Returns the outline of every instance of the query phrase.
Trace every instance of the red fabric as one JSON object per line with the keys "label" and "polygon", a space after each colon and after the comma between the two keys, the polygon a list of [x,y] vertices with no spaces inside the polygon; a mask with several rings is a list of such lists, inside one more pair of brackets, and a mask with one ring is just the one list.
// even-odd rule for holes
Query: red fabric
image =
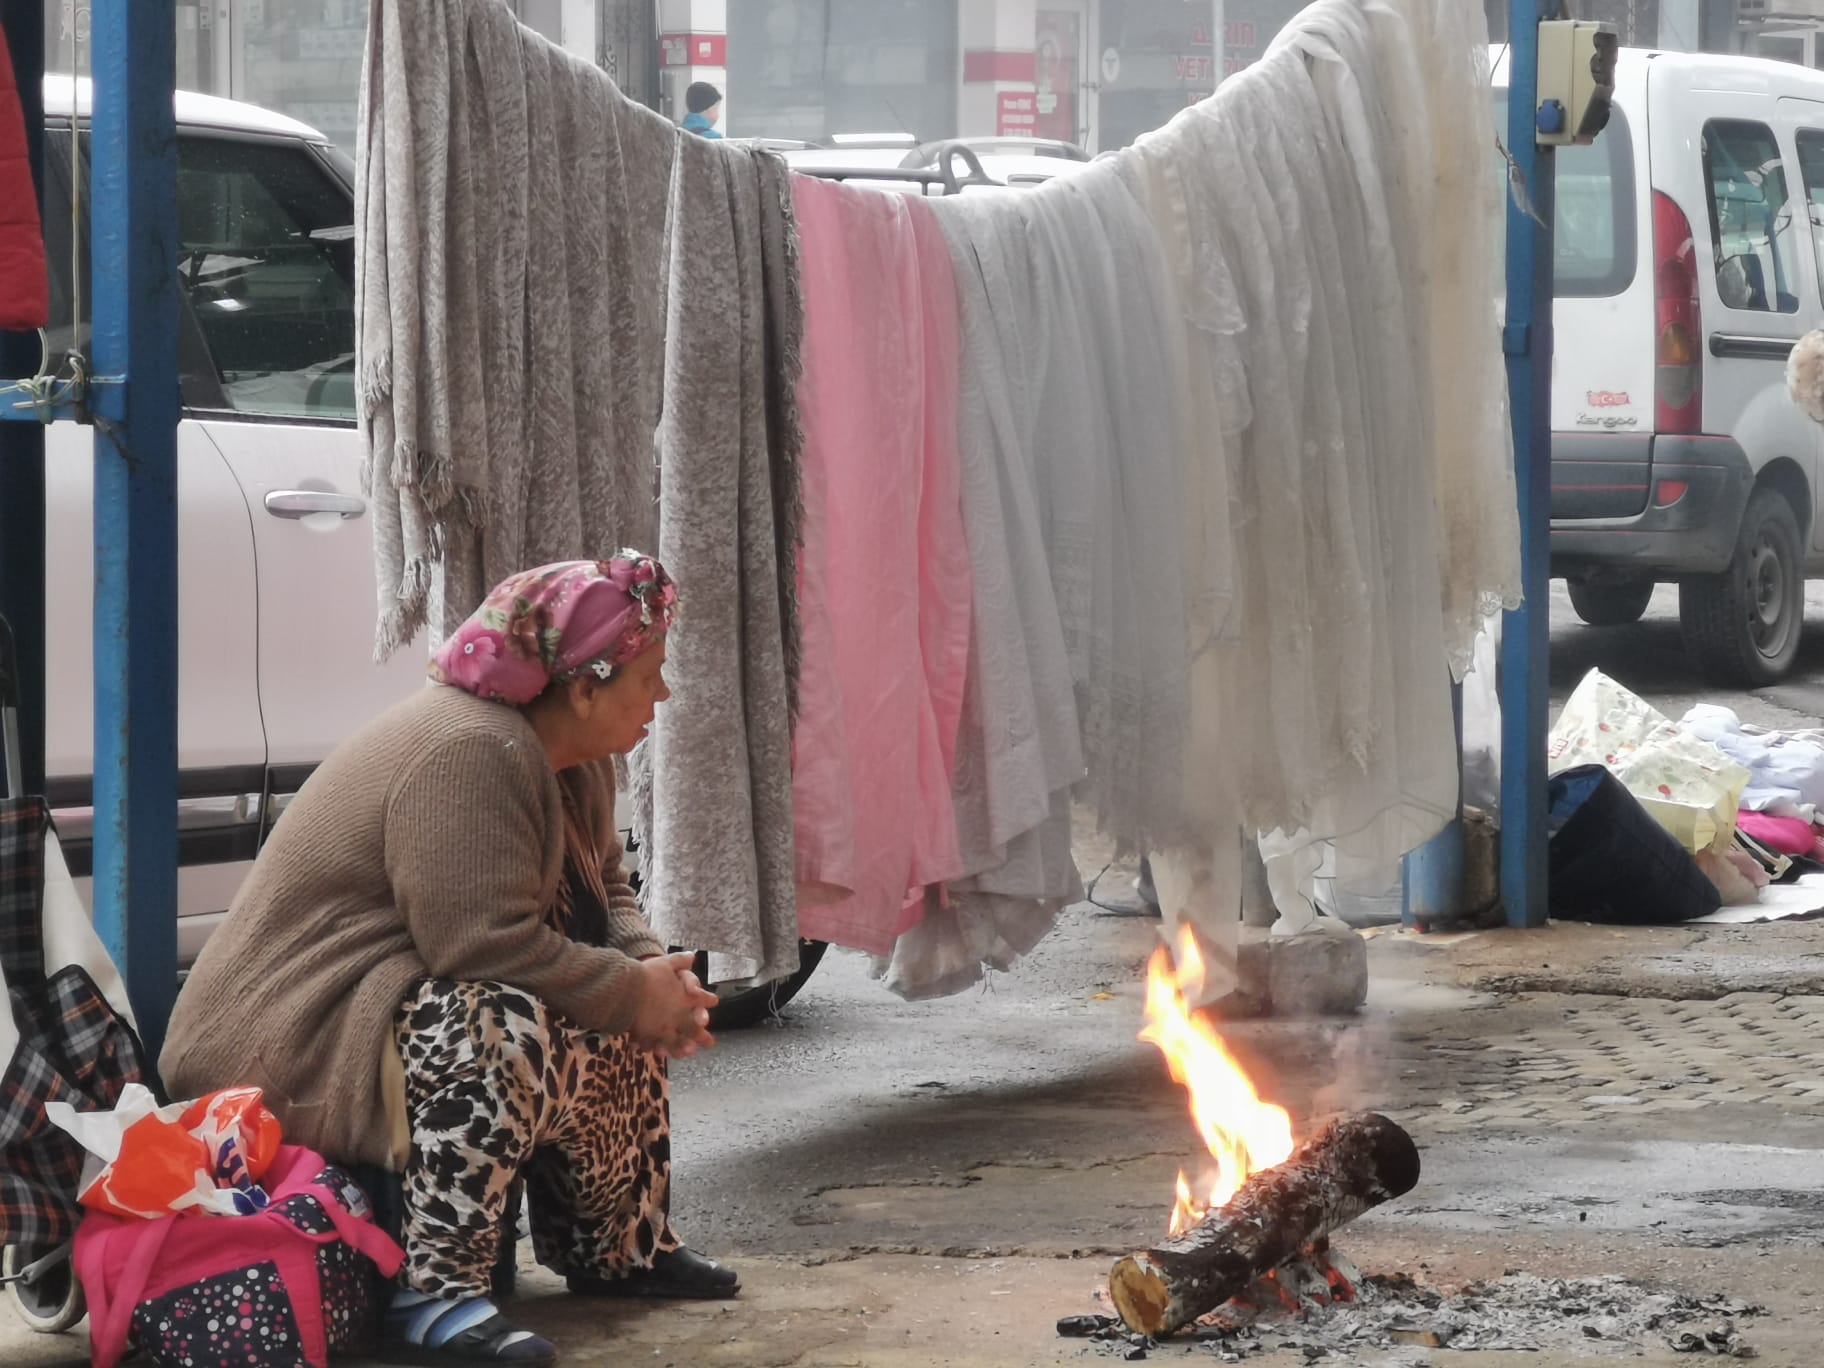
{"label": "red fabric", "polygon": [[1738,817],[1738,828],[1752,838],[1777,853],[1791,856],[1809,856],[1817,845],[1817,836],[1810,823],[1800,818],[1773,817],[1760,812],[1744,811]]}
{"label": "red fabric", "polygon": [[24,119],[6,39],[0,32],[0,330],[30,331],[47,326],[49,319],[49,291],[46,258],[35,189],[29,163]]}
{"label": "red fabric", "polygon": [[[395,1275],[403,1259],[399,1247],[374,1224],[346,1212],[326,1188],[320,1204],[337,1229],[323,1236],[308,1236],[274,1210],[248,1216],[172,1215],[149,1221],[90,1211],[77,1234],[73,1260],[90,1308],[93,1368],[113,1368],[126,1351],[134,1308],[141,1302],[225,1272],[267,1261],[275,1262],[290,1291],[306,1360],[315,1368],[327,1368],[327,1339],[315,1260],[315,1247],[339,1238],[373,1260],[385,1277]],[[325,1169],[327,1161],[307,1148],[281,1145],[262,1182],[274,1206],[296,1194],[317,1190],[312,1180]]]}

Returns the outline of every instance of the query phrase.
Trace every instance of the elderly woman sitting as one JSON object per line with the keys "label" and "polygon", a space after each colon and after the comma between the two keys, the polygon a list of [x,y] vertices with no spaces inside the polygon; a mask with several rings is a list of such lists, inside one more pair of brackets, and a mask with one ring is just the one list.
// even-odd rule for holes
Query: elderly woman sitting
{"label": "elderly woman sitting", "polygon": [[666,1059],[710,1045],[706,994],[683,955],[667,956],[646,925],[622,872],[608,759],[637,745],[668,693],[662,670],[677,591],[656,561],[627,551],[610,561],[554,564],[507,580],[435,657],[432,687],[386,713],[330,755],[283,818],[180,995],[160,1065],[178,1096],[249,1082],[261,1086],[290,1138],[343,1162],[384,1165],[404,1173],[404,1283],[387,1318],[383,1356],[393,1362],[552,1362],[550,1343],[508,1324],[487,1298],[510,1185],[524,1177],[538,1259],[584,1296],[723,1297],[737,1290],[734,1273],[683,1248],[668,1221],[669,1129]]}

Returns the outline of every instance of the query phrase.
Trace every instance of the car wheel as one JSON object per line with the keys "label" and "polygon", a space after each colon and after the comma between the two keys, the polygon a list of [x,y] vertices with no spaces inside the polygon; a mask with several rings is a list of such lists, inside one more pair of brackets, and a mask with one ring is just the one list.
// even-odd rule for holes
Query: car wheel
{"label": "car wheel", "polygon": [[795,997],[819,965],[827,948],[827,943],[813,940],[800,940],[800,966],[791,976],[752,988],[724,988],[707,980],[707,955],[699,955],[697,973],[720,999],[717,1006],[710,1011],[711,1032],[745,1029],[777,1017],[783,1007]]}
{"label": "car wheel", "polygon": [[1582,623],[1595,627],[1607,627],[1627,625],[1638,622],[1645,612],[1657,587],[1654,581],[1594,582],[1574,579],[1567,582],[1570,601]]}
{"label": "car wheel", "polygon": [[31,1262],[18,1246],[6,1246],[0,1257],[0,1276],[8,1279],[7,1286],[15,1312],[32,1331],[42,1334],[61,1334],[75,1327],[87,1314],[86,1301],[80,1284],[74,1276],[72,1263],[67,1256],[42,1273],[30,1284],[17,1280],[22,1269]]}
{"label": "car wheel", "polygon": [[1803,626],[1804,588],[1801,541],[1797,518],[1787,500],[1772,489],[1759,489],[1749,498],[1732,562],[1721,574],[1689,578],[1680,585],[1680,617],[1686,648],[1706,674],[1719,684],[1749,687],[1767,686],[1786,676],[1797,656]]}

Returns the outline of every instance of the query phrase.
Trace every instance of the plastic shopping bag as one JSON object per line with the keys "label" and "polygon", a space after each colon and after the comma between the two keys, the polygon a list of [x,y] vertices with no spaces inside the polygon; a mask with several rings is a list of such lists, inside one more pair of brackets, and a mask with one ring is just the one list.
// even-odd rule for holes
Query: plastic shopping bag
{"label": "plastic shopping bag", "polygon": [[1742,796],[1752,775],[1710,743],[1681,728],[1642,699],[1597,670],[1590,671],[1567,702],[1549,739],[1549,769],[1553,775],[1581,765],[1598,764],[1611,771],[1657,820],[1694,855],[1708,849],[1725,855],[1733,839]]}
{"label": "plastic shopping bag", "polygon": [[159,1106],[150,1091],[138,1084],[127,1086],[113,1111],[80,1113],[66,1103],[48,1103],[45,1113],[89,1152],[78,1200],[87,1208],[125,1217],[152,1218],[183,1211],[222,1215],[247,1215],[265,1209],[267,1196],[258,1186],[280,1145],[279,1121],[264,1105],[258,1088],[236,1088],[216,1092],[194,1102]]}

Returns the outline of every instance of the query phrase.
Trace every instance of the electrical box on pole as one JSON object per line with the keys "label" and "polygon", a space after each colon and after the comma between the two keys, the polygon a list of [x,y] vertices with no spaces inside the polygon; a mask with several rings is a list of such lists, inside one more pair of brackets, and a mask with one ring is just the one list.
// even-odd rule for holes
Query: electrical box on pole
{"label": "electrical box on pole", "polygon": [[1608,123],[1614,91],[1618,36],[1611,25],[1577,20],[1549,20],[1539,24],[1535,140],[1540,146],[1589,145]]}

